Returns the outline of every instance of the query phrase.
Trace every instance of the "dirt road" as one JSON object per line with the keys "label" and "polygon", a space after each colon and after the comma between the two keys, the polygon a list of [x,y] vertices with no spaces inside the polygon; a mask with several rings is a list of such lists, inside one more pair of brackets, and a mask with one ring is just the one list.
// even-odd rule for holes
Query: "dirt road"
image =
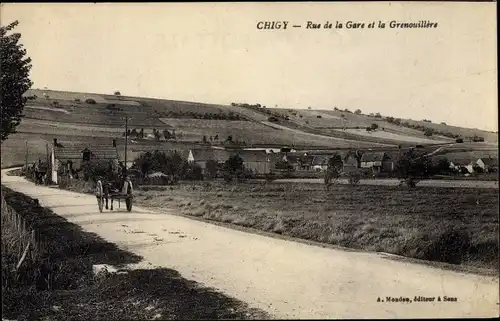
{"label": "dirt road", "polygon": [[[99,213],[94,196],[45,187],[36,186],[20,177],[4,175],[2,170],[2,184],[12,189],[39,199],[42,206],[50,207],[54,212],[90,232],[96,233],[107,240],[144,257],[137,267],[150,268],[161,266],[175,269],[185,277],[218,289],[255,307],[265,310],[279,318],[367,318],[494,317],[499,315],[499,277],[487,277],[438,269],[423,265],[392,260],[380,254],[329,249],[247,233],[168,214],[171,209],[164,209],[163,213],[136,208],[129,214],[123,209]],[[415,296],[434,297],[434,302],[415,302]],[[408,298],[413,302],[387,302],[388,295],[397,300],[401,297]],[[445,297],[457,298],[457,302],[443,302]],[[377,302],[378,298],[386,302]]]}

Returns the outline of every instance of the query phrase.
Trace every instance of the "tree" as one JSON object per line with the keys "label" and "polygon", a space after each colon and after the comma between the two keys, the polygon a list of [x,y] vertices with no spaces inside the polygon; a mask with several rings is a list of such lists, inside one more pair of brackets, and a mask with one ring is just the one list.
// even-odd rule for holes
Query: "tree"
{"label": "tree", "polygon": [[142,138],[144,138],[144,128],[141,128],[139,133],[139,137]]}
{"label": "tree", "polygon": [[238,179],[244,172],[244,164],[243,160],[240,156],[236,154],[229,157],[225,162],[223,166],[223,170],[226,181],[231,181],[235,175]]}
{"label": "tree", "polygon": [[362,114],[362,111],[360,109],[356,109],[355,112],[355,114],[360,115]]}
{"label": "tree", "polygon": [[208,178],[209,178],[213,179],[217,177],[218,167],[219,166],[217,162],[214,160],[210,159],[206,162],[205,169],[206,173]]}
{"label": "tree", "polygon": [[206,135],[204,135],[202,140],[205,145],[207,143],[207,139]]}
{"label": "tree", "polygon": [[168,140],[172,138],[172,136],[170,132],[166,129],[164,129],[163,132],[163,134],[166,140]]}
{"label": "tree", "polygon": [[139,135],[136,128],[133,128],[131,132],[131,136],[133,136],[137,138]]}
{"label": "tree", "polygon": [[382,117],[380,113],[376,113],[375,116],[377,118],[381,118]]}
{"label": "tree", "polygon": [[370,130],[375,130],[379,128],[378,124],[374,123],[372,123],[370,127],[372,129]]}
{"label": "tree", "polygon": [[324,178],[324,182],[327,192],[329,189],[332,184],[332,180],[338,179],[343,169],[343,163],[341,155],[337,153],[333,154],[328,160],[327,165],[327,169],[325,172]]}
{"label": "tree", "polygon": [[0,27],[0,48],[1,88],[0,95],[1,117],[1,141],[6,140],[9,135],[16,132],[16,128],[20,123],[23,116],[22,112],[27,101],[27,97],[22,96],[32,85],[29,75],[31,68],[31,58],[26,56],[26,51],[19,42],[21,35],[20,33],[13,33],[9,35],[7,33],[13,30],[18,24],[17,20],[8,25]]}
{"label": "tree", "polygon": [[416,185],[421,179],[429,177],[432,173],[432,164],[429,158],[425,156],[425,154],[414,149],[411,149],[406,152],[401,152],[397,159],[396,166],[396,173],[399,179],[404,180],[408,187],[415,187]]}
{"label": "tree", "polygon": [[116,96],[121,96],[121,95],[120,91],[115,91],[114,94]]}
{"label": "tree", "polygon": [[449,175],[451,171],[450,162],[447,158],[442,158],[441,160],[440,158],[437,164],[434,168],[433,174]]}

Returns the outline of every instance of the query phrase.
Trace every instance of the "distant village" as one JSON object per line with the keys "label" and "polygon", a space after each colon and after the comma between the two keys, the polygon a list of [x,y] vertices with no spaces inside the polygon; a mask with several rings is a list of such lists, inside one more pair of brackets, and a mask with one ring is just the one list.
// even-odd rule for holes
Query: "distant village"
{"label": "distant village", "polygon": [[[318,178],[323,177],[323,173],[327,168],[328,159],[334,154],[340,155],[343,165],[343,172],[358,169],[366,177],[394,177],[397,161],[398,151],[348,150],[323,150],[299,151],[286,147],[274,149],[269,148],[253,149],[231,148],[216,146],[209,147],[180,150],[160,150],[166,155],[178,155],[178,159],[198,167],[201,172],[201,179],[207,175],[207,165],[211,162],[217,164],[220,169],[231,156],[238,155],[241,159],[246,172],[253,178],[261,178],[268,174],[273,173],[278,177],[295,178]],[[31,166],[45,179],[57,184],[63,176],[77,177],[85,162],[96,161],[111,162],[129,168],[131,173],[144,184],[161,184],[167,181],[168,174],[157,170],[149,170],[145,173],[135,166],[136,160],[147,151],[128,150],[126,156],[124,151],[118,148],[116,139],[112,139],[108,145],[90,145],[61,143],[54,137],[45,159],[41,158]],[[493,158],[483,158],[471,159],[465,162],[451,161],[442,158],[435,163],[445,165],[444,172],[449,175],[468,176],[479,173],[489,173],[498,171],[498,160]]]}

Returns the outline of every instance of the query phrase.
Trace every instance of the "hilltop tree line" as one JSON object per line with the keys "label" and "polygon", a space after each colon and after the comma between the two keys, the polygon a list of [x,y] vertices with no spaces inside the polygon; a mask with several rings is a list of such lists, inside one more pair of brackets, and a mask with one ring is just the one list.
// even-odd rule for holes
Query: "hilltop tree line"
{"label": "hilltop tree line", "polygon": [[[177,136],[174,128],[170,132],[167,128],[162,131],[158,130],[160,129],[153,128],[153,135],[157,142],[163,139],[168,140],[177,140]],[[132,129],[128,129],[127,134],[128,137],[133,138],[139,139],[143,139],[147,136],[144,131],[144,127],[139,130],[135,128]],[[123,132],[122,136],[125,136],[125,132]]]}
{"label": "hilltop tree line", "polygon": [[191,119],[219,120],[224,120],[235,121],[246,120],[241,116],[233,112],[223,113],[222,111],[218,113],[200,113],[189,111],[167,111],[161,113],[162,117],[168,118]]}
{"label": "hilltop tree line", "polygon": [[233,102],[232,101],[231,106],[235,106],[240,107],[257,110],[260,112],[265,114],[269,116],[267,121],[273,122],[277,122],[281,119],[282,120],[288,120],[290,119],[288,115],[283,114],[269,110],[266,106],[262,106],[262,105],[258,103],[254,104],[242,103],[237,103]]}

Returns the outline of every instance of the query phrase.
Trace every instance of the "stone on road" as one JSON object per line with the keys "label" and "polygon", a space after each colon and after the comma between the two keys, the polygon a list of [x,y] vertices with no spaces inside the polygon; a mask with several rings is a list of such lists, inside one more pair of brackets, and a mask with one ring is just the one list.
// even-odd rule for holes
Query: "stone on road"
{"label": "stone on road", "polygon": [[[456,317],[499,317],[499,277],[489,277],[443,270],[425,265],[391,260],[379,254],[332,249],[243,232],[174,215],[168,215],[170,210],[160,212],[134,207],[130,213],[123,208],[100,213],[94,196],[41,186],[37,186],[21,177],[4,175],[2,170],[2,184],[12,189],[38,199],[41,205],[51,208],[55,213],[80,226],[87,231],[96,233],[108,241],[144,257],[144,261],[133,267],[148,268],[165,267],[175,269],[185,277],[215,288],[256,308],[260,308],[279,318],[409,318]],[[435,297],[433,302],[415,302],[415,297]],[[401,298],[408,298],[414,302],[386,302],[389,296],[397,301]],[[445,297],[458,299],[455,301],[444,301]]]}

